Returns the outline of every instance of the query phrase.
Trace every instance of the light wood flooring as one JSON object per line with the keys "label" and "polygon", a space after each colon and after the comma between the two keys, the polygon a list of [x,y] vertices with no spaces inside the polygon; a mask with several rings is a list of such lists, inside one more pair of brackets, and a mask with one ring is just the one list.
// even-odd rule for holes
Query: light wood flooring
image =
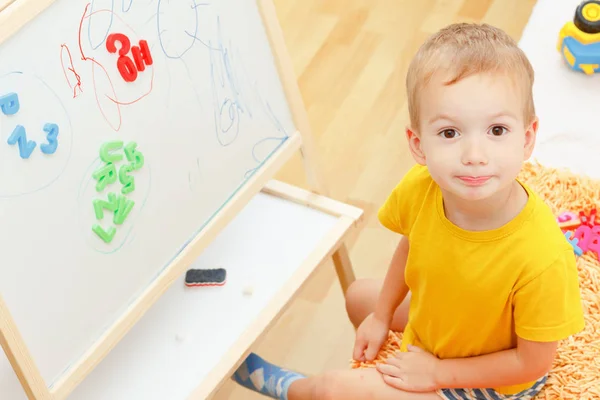
{"label": "light wood flooring", "polygon": [[[323,175],[333,198],[361,207],[366,213],[364,227],[349,243],[350,254],[357,277],[383,277],[398,238],[380,227],[376,219],[377,208],[413,162],[407,150],[404,128],[408,121],[404,85],[405,74],[411,57],[426,37],[447,24],[462,21],[486,22],[501,27],[518,41],[535,4],[534,0],[275,0],[278,15],[309,116]],[[336,368],[348,368],[355,332],[346,317],[342,293],[334,273],[333,265],[328,265],[315,275],[276,325],[253,350],[277,364],[309,374]],[[294,158],[277,177],[288,182],[305,187],[304,173],[299,158]],[[214,399],[252,400],[264,398],[228,382]]]}

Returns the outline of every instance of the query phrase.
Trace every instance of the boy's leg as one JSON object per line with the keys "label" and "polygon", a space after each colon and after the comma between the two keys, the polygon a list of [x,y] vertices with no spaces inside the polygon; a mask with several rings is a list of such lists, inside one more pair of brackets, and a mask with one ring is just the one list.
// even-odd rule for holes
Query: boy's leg
{"label": "boy's leg", "polygon": [[283,369],[266,361],[252,352],[232,377],[236,382],[249,389],[274,399],[285,400],[405,400],[442,400],[436,393],[420,393],[404,392],[394,388],[385,383],[380,373],[375,368],[334,371],[311,377],[306,377],[296,372]]}
{"label": "boy's leg", "polygon": [[385,383],[380,373],[374,368],[366,369],[342,370],[330,372],[312,377],[296,380],[290,385],[287,400],[294,400],[416,400],[441,400],[441,397],[434,392],[423,393],[407,392],[394,388]]}
{"label": "boy's leg", "polygon": [[[368,315],[374,312],[379,293],[383,285],[383,281],[374,279],[361,279],[353,282],[349,287],[346,294],[346,309],[351,322],[357,328]],[[404,300],[396,310],[390,327],[391,331],[402,332],[407,324],[410,299],[410,291]]]}

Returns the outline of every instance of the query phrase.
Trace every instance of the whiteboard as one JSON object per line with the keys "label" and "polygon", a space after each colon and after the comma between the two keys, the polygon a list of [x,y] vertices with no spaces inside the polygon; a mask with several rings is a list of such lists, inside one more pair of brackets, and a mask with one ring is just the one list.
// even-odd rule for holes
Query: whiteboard
{"label": "whiteboard", "polygon": [[[339,222],[339,218],[327,213],[268,194],[259,192],[193,263],[192,268],[213,268],[219,265],[227,270],[227,281],[224,286],[211,288],[186,288],[182,277],[166,292],[68,398],[72,400],[184,400],[192,394],[216,365],[226,358],[229,350],[244,335],[251,336],[252,326],[273,301],[282,303],[281,288],[295,276],[308,256],[315,252],[327,253],[330,249],[321,245]],[[7,400],[26,400],[25,396],[7,360],[0,356],[0,391]],[[252,288],[251,294],[245,294],[246,288]],[[230,251],[233,242],[236,251]],[[339,238],[332,237],[334,243]],[[286,293],[290,298],[294,293]]]}
{"label": "whiteboard", "polygon": [[[0,170],[0,291],[43,378],[50,387],[106,330],[247,181],[296,132],[256,3],[252,0],[208,2],[197,0],[94,0],[87,4],[76,0],[59,0],[0,46]],[[113,42],[117,53],[126,39],[112,34],[125,34],[131,47],[138,46],[138,54],[124,61],[109,51]]]}

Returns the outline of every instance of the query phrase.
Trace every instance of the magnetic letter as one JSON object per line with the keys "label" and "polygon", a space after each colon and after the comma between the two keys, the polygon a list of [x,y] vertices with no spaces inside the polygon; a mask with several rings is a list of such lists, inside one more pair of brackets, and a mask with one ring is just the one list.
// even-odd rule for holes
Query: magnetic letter
{"label": "magnetic letter", "polygon": [[36,146],[36,142],[27,140],[25,128],[21,125],[17,125],[8,139],[7,142],[10,145],[15,145],[18,141],[18,145],[21,158],[25,159],[29,158],[31,154]]}
{"label": "magnetic letter", "polygon": [[121,47],[119,51],[119,56],[125,56],[129,52],[130,48],[130,42],[129,38],[125,35],[120,33],[115,33],[109,35],[106,42],[106,46],[107,50],[111,53],[115,53],[117,51],[115,43],[117,41],[121,43]]}
{"label": "magnetic letter", "polygon": [[152,66],[153,61],[147,41],[141,39],[138,46],[133,46],[131,50],[133,58],[135,62],[137,68],[140,72],[145,70],[145,65]]}
{"label": "magnetic letter", "polygon": [[0,109],[4,115],[14,115],[19,111],[20,107],[18,96],[16,93],[10,93],[0,97]]}
{"label": "magnetic letter", "polygon": [[48,142],[47,144],[43,144],[40,146],[41,150],[44,154],[52,154],[56,151],[58,143],[57,138],[59,131],[58,125],[52,123],[48,123],[44,125],[44,131],[47,133],[46,138]]}
{"label": "magnetic letter", "polygon": [[92,176],[98,181],[95,189],[99,192],[103,190],[107,185],[116,182],[117,176],[117,172],[115,167],[113,163],[107,163],[102,167],[95,171]]}
{"label": "magnetic letter", "polygon": [[124,80],[128,82],[132,82],[136,80],[137,76],[137,71],[133,62],[129,57],[125,56],[120,56],[117,62],[117,66],[120,73]]}
{"label": "magnetic letter", "polygon": [[115,153],[111,153],[112,150],[116,150],[121,149],[123,145],[123,141],[112,141],[103,144],[100,149],[100,159],[106,163],[113,163],[119,161],[123,158],[122,154]]}
{"label": "magnetic letter", "polygon": [[120,182],[123,186],[121,190],[122,194],[127,194],[133,192],[135,189],[135,185],[134,178],[129,174],[133,169],[132,164],[125,164],[120,167],[119,172],[119,178]]}

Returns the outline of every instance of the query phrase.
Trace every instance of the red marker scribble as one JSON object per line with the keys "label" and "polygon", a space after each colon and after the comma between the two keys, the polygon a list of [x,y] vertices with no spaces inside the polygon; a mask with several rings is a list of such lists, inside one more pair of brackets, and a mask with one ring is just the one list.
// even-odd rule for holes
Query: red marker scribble
{"label": "red marker scribble", "polygon": [[[81,79],[80,75],[76,71],[73,62],[72,56],[69,48],[66,44],[62,44],[61,47],[61,56],[60,54],[62,68],[66,79],[69,86],[73,91],[73,98],[77,98],[77,90],[81,93],[83,92],[82,86]],[[66,51],[69,61],[70,66],[66,69],[65,66],[64,51]],[[67,72],[71,72],[75,79],[77,83],[72,84]]]}
{"label": "red marker scribble", "polygon": [[114,131],[119,131],[121,126],[122,121],[122,117],[119,105],[116,105],[117,109],[118,117],[118,121],[115,125],[111,122],[103,109],[98,96],[98,92],[96,84],[95,70],[95,66],[100,67],[105,74],[108,81],[110,85],[114,97],[116,97],[114,86],[105,68],[98,62],[94,58],[88,57],[84,54],[82,43],[82,37],[83,23],[86,17],[90,4],[88,3],[85,8],[83,15],[80,21],[79,31],[78,36],[78,44],[81,56],[81,60],[86,61],[92,61],[92,78],[94,89],[96,101],[100,111],[107,123],[111,126]]}
{"label": "red marker scribble", "polygon": [[[107,12],[112,14],[112,16],[117,18],[134,33],[136,32],[116,14],[111,10],[106,9],[94,11],[88,15],[88,9],[91,3],[87,3],[79,25],[78,43],[82,61],[92,61],[92,77],[95,95],[97,104],[104,118],[107,122],[115,131],[119,131],[122,123],[121,105],[130,105],[136,103],[151,93],[153,89],[154,73],[154,68],[152,68],[152,74],[150,80],[150,87],[148,91],[137,98],[127,101],[120,101],[117,96],[114,85],[110,77],[106,68],[92,57],[89,57],[84,54],[82,42],[82,34],[84,21],[94,15],[103,12]],[[96,82],[96,67],[100,68],[104,74],[110,85],[111,93],[107,94],[105,92],[104,96],[113,103],[116,107],[118,115],[118,120],[116,123],[112,123],[106,113],[101,103]]]}

